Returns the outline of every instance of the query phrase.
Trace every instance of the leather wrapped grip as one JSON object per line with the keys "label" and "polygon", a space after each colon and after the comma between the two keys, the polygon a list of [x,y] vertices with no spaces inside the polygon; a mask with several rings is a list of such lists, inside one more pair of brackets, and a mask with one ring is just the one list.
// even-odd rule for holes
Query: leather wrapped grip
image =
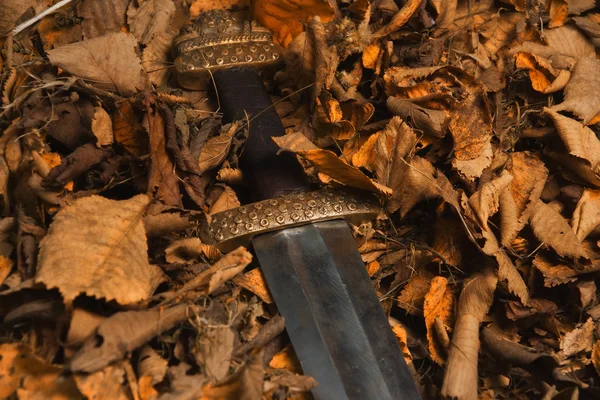
{"label": "leather wrapped grip", "polygon": [[234,68],[215,71],[214,76],[219,103],[224,116],[224,122],[230,122],[234,120],[246,121],[246,113],[250,120],[249,127],[249,136],[240,159],[240,166],[246,178],[252,186],[254,202],[262,200],[303,191],[310,191],[310,186],[301,166],[292,153],[283,152],[277,155],[280,149],[271,138],[284,135],[284,129],[280,119],[272,103],[261,78],[257,72],[248,68]]}

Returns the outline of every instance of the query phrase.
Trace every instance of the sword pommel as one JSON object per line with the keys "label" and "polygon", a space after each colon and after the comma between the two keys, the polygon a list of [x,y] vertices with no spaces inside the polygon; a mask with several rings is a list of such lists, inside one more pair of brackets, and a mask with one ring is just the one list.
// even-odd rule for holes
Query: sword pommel
{"label": "sword pommel", "polygon": [[218,70],[239,66],[250,67],[257,70],[273,70],[278,68],[281,61],[282,48],[273,42],[273,37],[269,30],[244,17],[244,14],[223,10],[212,10],[201,14],[195,22],[184,27],[175,42],[175,64],[176,72],[179,82],[183,87],[194,90],[203,89],[208,81],[210,74]]}
{"label": "sword pommel", "polygon": [[339,190],[319,190],[305,193],[300,193],[268,199],[218,213],[212,216],[210,221],[204,220],[200,227],[200,236],[203,242],[214,246],[223,252],[228,252],[240,246],[247,246],[253,237],[260,234],[273,231],[311,223],[336,219],[344,219],[356,225],[376,218],[380,210],[378,199],[374,195],[363,193],[358,194]]}

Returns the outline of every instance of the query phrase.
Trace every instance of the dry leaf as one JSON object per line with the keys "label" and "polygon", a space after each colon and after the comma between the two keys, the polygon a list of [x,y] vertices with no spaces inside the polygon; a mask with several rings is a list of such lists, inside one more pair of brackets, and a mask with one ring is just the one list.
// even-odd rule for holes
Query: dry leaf
{"label": "dry leaf", "polygon": [[353,154],[352,159],[352,165],[359,168],[364,168],[372,173],[374,171],[377,159],[376,147],[378,142],[378,139],[382,132],[377,132],[369,137],[362,145],[357,152]]}
{"label": "dry leaf", "polygon": [[484,230],[489,230],[488,219],[498,211],[499,203],[499,198],[502,192],[511,184],[513,177],[508,171],[504,170],[501,175],[487,183],[483,184],[481,188],[469,198],[469,203]]}
{"label": "dry leaf", "polygon": [[578,202],[572,217],[571,224],[573,230],[580,242],[581,242],[600,225],[600,191],[594,190],[586,189]]}
{"label": "dry leaf", "polygon": [[221,254],[217,249],[210,245],[201,242],[200,238],[194,237],[190,237],[173,241],[165,250],[166,261],[170,263],[180,263],[187,264],[196,263],[205,258],[213,260],[220,258]]}
{"label": "dry leaf", "polygon": [[140,59],[136,54],[137,42],[134,37],[122,32],[109,34],[95,38],[67,45],[48,51],[48,56],[51,63],[84,80],[89,80],[91,84],[101,89],[118,92],[121,96],[129,96],[145,88],[147,84],[147,77],[142,67]]}
{"label": "dry leaf", "polygon": [[201,337],[197,339],[194,355],[196,361],[203,369],[205,375],[213,382],[220,381],[228,375],[235,340],[236,336],[231,327],[227,325],[219,325],[215,326],[209,326],[204,329]]}
{"label": "dry leaf", "polygon": [[288,1],[262,0],[257,0],[253,2],[253,15],[256,20],[273,32],[275,42],[285,47],[297,36],[304,31],[307,22],[318,15],[322,22],[327,22],[331,21],[334,15],[334,10],[328,1],[322,0],[310,0],[299,3]]}
{"label": "dry leaf", "polygon": [[538,91],[545,94],[557,92],[565,88],[571,77],[570,71],[566,70],[560,70],[553,68],[550,61],[542,57],[537,56],[534,54],[523,52],[516,53],[516,66],[519,68],[528,69],[533,88]]}
{"label": "dry leaf", "polygon": [[262,400],[264,374],[263,365],[263,354],[262,350],[251,352],[251,355],[243,365],[231,376],[227,380],[216,385],[207,384],[202,390],[202,395],[199,400]]}
{"label": "dry leaf", "polygon": [[241,204],[234,190],[228,186],[224,186],[224,190],[211,207],[208,213],[211,216],[217,213],[232,209],[241,206]]}
{"label": "dry leaf", "polygon": [[399,307],[404,309],[409,313],[413,315],[421,315],[423,312],[423,307],[425,300],[425,298],[431,286],[432,278],[429,274],[423,273],[415,273],[410,279],[396,300]]}
{"label": "dry leaf", "polygon": [[444,381],[441,391],[441,395],[461,399],[477,399],[478,377],[478,354],[480,345],[479,336],[479,326],[489,309],[492,303],[497,282],[496,274],[489,269],[485,269],[482,273],[478,273],[465,282],[458,303],[458,308],[452,341],[445,370]]}
{"label": "dry leaf", "polygon": [[90,39],[110,33],[119,32],[126,24],[126,13],[129,0],[110,0],[99,3],[93,0],[83,0],[77,4],[77,15],[84,20],[82,22],[83,32],[86,39]]}
{"label": "dry leaf", "polygon": [[441,138],[445,136],[448,123],[448,117],[445,111],[424,108],[409,101],[407,101],[392,96],[388,98],[386,105],[389,111],[393,114],[399,116],[409,123],[413,129],[417,130],[434,137]]}
{"label": "dry leaf", "polygon": [[143,66],[149,78],[150,82],[157,86],[166,86],[168,81],[168,75],[171,64],[169,63],[173,41],[177,35],[177,31],[172,29],[172,28],[156,35],[144,49],[141,57]]}
{"label": "dry leaf", "polygon": [[41,242],[36,281],[43,283],[50,288],[58,288],[66,301],[71,302],[80,294],[113,300],[121,304],[131,303],[147,298],[154,289],[152,285],[152,268],[149,263],[147,253],[147,245],[142,215],[150,199],[144,195],[138,195],[128,200],[118,201],[106,199],[99,196],[91,196],[77,200],[70,206],[64,208],[56,215],[47,235]]}
{"label": "dry leaf", "polygon": [[597,374],[599,374],[600,376],[600,341],[596,341],[593,346],[591,356],[592,362],[596,370]]}
{"label": "dry leaf", "polygon": [[293,348],[291,344],[287,344],[281,351],[274,355],[269,363],[269,367],[276,369],[284,369],[294,373],[302,373],[301,365]]}
{"label": "dry leaf", "polygon": [[454,295],[448,286],[448,282],[446,278],[437,275],[431,282],[429,290],[425,296],[424,305],[424,314],[427,331],[428,347],[431,359],[440,365],[444,365],[444,357],[445,349],[440,349],[440,344],[436,338],[435,327],[436,319],[440,319],[443,323],[446,329],[451,329],[453,323],[454,303]]}
{"label": "dry leaf", "polygon": [[35,0],[10,0],[2,2],[2,12],[0,15],[0,35],[5,36],[11,30],[15,27],[15,23],[23,14],[34,6],[36,2]]}
{"label": "dry leaf", "polygon": [[6,399],[15,392],[19,384],[20,376],[16,374],[13,365],[14,360],[23,350],[20,344],[16,343],[3,343],[0,347],[0,398]]}
{"label": "dry leaf", "polygon": [[115,138],[117,143],[121,145],[134,156],[139,157],[146,155],[149,151],[149,145],[148,136],[144,128],[138,120],[137,116],[133,109],[131,101],[125,101],[118,104],[116,109],[112,115],[112,125]]}
{"label": "dry leaf", "polygon": [[137,372],[142,377],[149,377],[151,384],[156,384],[162,382],[167,372],[168,365],[168,361],[159,355],[153,348],[148,345],[144,345],[140,350]]}
{"label": "dry leaf", "polygon": [[532,209],[539,199],[545,184],[548,174],[548,170],[540,159],[526,152],[515,152],[511,154],[511,161],[508,170],[513,177],[510,186],[503,190],[499,197],[500,207],[500,213],[501,243],[506,247],[511,247],[513,241],[521,230],[527,223]]}
{"label": "dry leaf", "polygon": [[588,318],[586,322],[582,325],[565,334],[560,342],[561,356],[568,357],[583,351],[587,352],[592,350],[594,334],[594,322],[592,318]]}
{"label": "dry leaf", "polygon": [[96,144],[100,147],[109,145],[113,143],[113,137],[112,120],[108,113],[101,107],[95,107],[91,125],[91,129],[97,139]]}
{"label": "dry leaf", "polygon": [[253,293],[259,297],[262,301],[268,304],[274,303],[261,271],[259,268],[256,268],[244,274],[236,276],[233,280],[235,284]]}
{"label": "dry leaf", "polygon": [[71,316],[71,320],[66,340],[66,345],[70,347],[77,347],[84,343],[96,330],[99,324],[107,318],[90,312],[80,308],[73,309]]}
{"label": "dry leaf", "polygon": [[228,156],[233,137],[239,126],[239,122],[234,122],[228,127],[224,127],[220,134],[210,139],[202,149],[199,159],[199,167],[200,169],[198,173],[202,173],[221,164],[225,159]]}
{"label": "dry leaf", "polygon": [[576,258],[583,257],[588,257],[587,252],[569,225],[566,219],[561,216],[554,208],[546,204],[540,200],[534,207],[531,214],[530,223],[534,233],[539,240],[545,243],[556,251],[560,256],[568,256]]}
{"label": "dry leaf", "polygon": [[92,398],[100,400],[130,400],[130,394],[129,388],[126,384],[124,376],[125,372],[123,368],[115,365],[116,366],[109,366],[104,369],[88,375],[75,375],[74,378],[80,392],[88,398]]}
{"label": "dry leaf", "polygon": [[122,359],[127,352],[131,352],[145,343],[150,339],[184,321],[191,315],[192,307],[184,303],[173,307],[160,310],[140,311],[129,311],[119,312],[101,322],[94,336],[90,337],[70,361],[68,368],[72,371],[76,372],[80,371],[89,373],[101,370],[113,362]]}
{"label": "dry leaf", "polygon": [[573,113],[582,120],[583,124],[588,125],[600,112],[600,61],[594,58],[586,57],[582,57],[577,63],[574,68],[572,76],[567,85],[564,91],[564,102],[549,108],[553,111],[568,111]]}
{"label": "dry leaf", "polygon": [[157,35],[170,30],[173,17],[176,11],[176,7],[172,0],[161,1],[155,0],[147,0],[136,6],[136,2],[131,2],[127,11],[127,19],[131,33],[143,44],[148,44]]}

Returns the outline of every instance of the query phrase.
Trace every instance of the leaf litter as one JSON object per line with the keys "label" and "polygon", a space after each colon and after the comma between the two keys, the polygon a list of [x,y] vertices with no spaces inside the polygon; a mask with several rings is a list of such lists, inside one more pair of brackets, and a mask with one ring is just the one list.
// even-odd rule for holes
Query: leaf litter
{"label": "leaf litter", "polygon": [[275,139],[283,151],[294,152],[314,186],[349,187],[378,194],[383,210],[372,223],[352,227],[358,248],[414,378],[424,398],[590,398],[598,395],[600,307],[595,280],[600,270],[600,110],[599,81],[600,12],[591,1],[464,1],[264,0],[190,1],[124,0],[68,2],[13,35],[12,30],[58,2],[6,0],[0,7],[0,317],[3,325],[0,352],[0,398],[303,399],[318,382],[303,373],[256,259],[244,246],[225,254],[198,239],[198,221],[246,202],[248,188],[237,160],[245,147],[247,120],[224,123],[212,90],[188,91],[178,86],[173,75],[172,45],[182,27],[209,9],[244,9],[271,31],[284,50],[282,70],[265,77],[288,135]]}

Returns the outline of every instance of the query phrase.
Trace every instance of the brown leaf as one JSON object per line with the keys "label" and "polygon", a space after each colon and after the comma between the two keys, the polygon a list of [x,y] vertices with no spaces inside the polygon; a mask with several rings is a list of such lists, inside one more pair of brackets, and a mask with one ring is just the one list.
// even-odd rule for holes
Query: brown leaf
{"label": "brown leaf", "polygon": [[[178,32],[172,29],[169,29],[156,35],[144,49],[142,53],[142,64],[149,78],[150,82],[157,86],[166,86],[167,84],[170,65],[169,61],[171,53],[173,41],[177,35]],[[150,3],[148,1],[144,4]]]}
{"label": "brown leaf", "polygon": [[256,268],[244,274],[236,276],[233,280],[235,284],[253,293],[259,297],[262,301],[268,304],[274,303],[261,271],[259,268]]}
{"label": "brown leaf", "polygon": [[91,196],[77,200],[70,206],[64,208],[56,215],[47,235],[41,242],[36,281],[43,283],[50,288],[58,288],[67,303],[72,301],[81,293],[109,300],[115,300],[121,304],[132,303],[146,298],[154,289],[151,282],[152,268],[148,262],[146,237],[142,219],[142,215],[150,199],[144,195],[138,195],[128,200],[119,201],[109,200],[99,196]]}
{"label": "brown leaf", "polygon": [[568,111],[573,113],[581,119],[584,125],[588,125],[600,112],[600,61],[594,58],[588,57],[583,57],[578,61],[573,70],[573,74],[564,91],[564,102],[549,108],[553,111]]}
{"label": "brown leaf", "polygon": [[148,0],[136,5],[136,2],[130,2],[127,12],[127,20],[130,30],[142,44],[148,44],[157,35],[170,30],[172,20],[176,10],[175,3],[171,0],[162,1],[152,0]]}
{"label": "brown leaf", "polygon": [[440,365],[444,365],[445,353],[445,349],[440,349],[440,345],[437,340],[434,326],[437,318],[441,320],[447,329],[451,329],[453,322],[454,304],[455,300],[452,291],[448,286],[448,279],[437,275],[431,282],[429,290],[425,296],[424,307],[424,314],[427,331],[428,348],[430,352],[431,359]]}
{"label": "brown leaf", "polygon": [[109,145],[113,143],[113,135],[112,122],[111,118],[105,110],[101,107],[94,107],[94,113],[91,124],[91,129],[97,139],[96,144],[100,147]]}
{"label": "brown leaf", "polygon": [[533,260],[533,265],[541,272],[544,277],[544,286],[551,287],[575,281],[577,275],[577,271],[564,264],[558,264],[552,263],[545,257],[538,253]]}
{"label": "brown leaf", "polygon": [[228,156],[233,137],[239,126],[239,122],[235,122],[230,125],[222,128],[224,128],[219,135],[209,139],[205,146],[202,149],[199,159],[199,166],[200,170],[200,174],[221,164],[225,159]]}
{"label": "brown leaf", "polygon": [[307,22],[315,16],[319,16],[322,22],[327,22],[331,21],[334,15],[334,11],[330,3],[324,0],[312,0],[306,1],[301,4],[288,1],[262,0],[257,0],[253,2],[253,15],[256,20],[273,32],[275,42],[285,47],[297,36],[304,31]]}
{"label": "brown leaf", "polygon": [[140,59],[135,52],[138,43],[133,36],[120,32],[109,34],[95,38],[67,45],[48,51],[48,56],[51,63],[84,80],[89,80],[91,84],[101,89],[118,92],[121,96],[129,96],[146,87],[147,83],[147,77],[142,67]]}
{"label": "brown leaf", "polygon": [[568,256],[576,258],[583,257],[588,257],[587,252],[569,225],[566,219],[561,216],[554,208],[546,204],[540,200],[534,207],[531,214],[530,223],[534,233],[539,240],[545,243],[556,251],[560,256]]}
{"label": "brown leaf", "polygon": [[225,381],[215,385],[208,384],[203,388],[200,400],[262,400],[264,374],[263,363],[263,350],[258,350],[253,352],[246,362],[231,376]]}
{"label": "brown leaf", "polygon": [[593,44],[597,47],[600,45],[600,14],[596,13],[590,13],[586,15],[581,17],[572,17],[576,25],[591,38]]}
{"label": "brown leaf", "polygon": [[548,170],[540,159],[527,152],[515,152],[511,154],[511,162],[507,169],[514,178],[508,187],[502,191],[499,198],[500,206],[500,211],[501,243],[506,247],[511,247],[512,242],[528,221],[532,209],[539,199],[545,184],[548,174]]}
{"label": "brown leaf", "polygon": [[362,144],[357,152],[353,154],[352,159],[352,165],[359,168],[364,168],[372,173],[374,171],[377,159],[376,147],[377,145],[378,139],[382,132],[378,132],[368,137],[367,141]]}
{"label": "brown leaf", "polygon": [[93,0],[83,0],[77,4],[77,15],[84,20],[82,22],[83,32],[86,39],[90,39],[110,33],[119,32],[126,24],[126,13],[129,0],[109,0],[101,4]]}
{"label": "brown leaf", "polygon": [[441,394],[449,397],[463,399],[476,399],[478,384],[478,354],[480,345],[479,336],[479,326],[489,309],[492,303],[497,282],[496,274],[489,269],[485,269],[482,273],[478,273],[465,282],[459,300],[455,327],[447,362]]}
{"label": "brown leaf", "polygon": [[565,88],[571,77],[570,71],[563,69],[557,69],[553,67],[551,61],[531,53],[523,52],[516,53],[516,64],[517,68],[527,69],[532,83],[532,87],[537,91],[545,94],[557,92]]}
{"label": "brown leaf", "polygon": [[241,206],[235,191],[228,186],[224,186],[224,190],[211,207],[208,213],[209,215],[213,215],[217,213],[232,209]]}
{"label": "brown leaf", "polygon": [[488,230],[488,219],[498,211],[499,203],[499,198],[502,192],[511,184],[513,177],[508,171],[504,170],[501,175],[487,183],[483,184],[481,188],[469,198],[469,203],[484,230]]}
{"label": "brown leaf", "polygon": [[168,365],[168,361],[162,357],[149,345],[144,345],[140,350],[137,372],[142,377],[146,376],[150,378],[152,384],[156,384],[162,382],[167,372]]}
{"label": "brown leaf", "polygon": [[425,300],[425,298],[431,287],[432,277],[427,273],[415,273],[410,279],[396,300],[399,307],[404,309],[409,313],[413,315],[421,315],[423,312],[423,307]]}
{"label": "brown leaf", "polygon": [[600,225],[600,191],[594,190],[586,189],[578,202],[572,217],[571,224],[573,230],[579,241],[583,241],[586,237]]}
{"label": "brown leaf", "polygon": [[598,374],[600,375],[600,341],[596,341],[593,346],[591,356],[592,362],[597,373]]}
{"label": "brown leaf", "polygon": [[145,129],[139,121],[130,101],[125,101],[119,103],[112,115],[112,126],[116,142],[123,146],[129,152],[135,156],[140,157],[148,154],[149,144],[148,137]]}
{"label": "brown leaf", "polygon": [[92,398],[100,400],[130,400],[129,388],[125,386],[125,380],[124,378],[125,372],[123,368],[115,365],[116,366],[109,366],[101,370],[88,375],[75,375],[74,377],[77,387],[82,394],[88,398]]}
{"label": "brown leaf", "polygon": [[412,128],[434,137],[441,138],[445,136],[448,123],[448,117],[444,111],[425,108],[408,101],[391,96],[387,101],[387,109],[393,114],[399,116],[410,124]]}
{"label": "brown leaf", "polygon": [[194,237],[190,237],[173,241],[165,250],[165,254],[167,262],[172,263],[182,263],[187,264],[196,263],[200,261],[204,258],[210,259],[216,261],[214,256],[217,255],[217,260],[221,256],[220,252],[212,246],[201,242],[200,238]]}
{"label": "brown leaf", "polygon": [[284,369],[296,373],[302,373],[301,365],[293,348],[291,344],[287,344],[281,351],[274,355],[269,363],[269,367],[276,369]]}
{"label": "brown leaf", "polygon": [[222,380],[228,375],[236,336],[231,327],[227,325],[217,325],[215,326],[207,326],[204,330],[202,337],[198,338],[196,344],[197,347],[193,353],[197,364],[202,367],[205,375],[214,382]]}
{"label": "brown leaf", "polygon": [[127,352],[131,352],[157,335],[186,320],[192,312],[192,307],[184,303],[173,307],[160,310],[140,311],[129,311],[119,312],[101,322],[97,329],[96,334],[89,338],[78,352],[70,361],[68,368],[76,373],[80,371],[89,373],[101,370],[111,363],[122,359]]}
{"label": "brown leaf", "polygon": [[83,344],[96,330],[98,326],[106,317],[92,313],[81,308],[77,308],[73,310],[66,340],[66,344],[68,347],[75,348]]}
{"label": "brown leaf", "polygon": [[144,119],[144,125],[148,131],[150,150],[150,155],[151,161],[148,176],[148,194],[156,198],[166,205],[182,208],[182,204],[181,193],[179,187],[180,182],[175,173],[174,163],[167,153],[166,135],[165,132],[171,121],[167,120],[164,115],[157,110],[159,106],[153,96],[144,96],[142,101],[147,110],[147,113]]}
{"label": "brown leaf", "polygon": [[560,346],[561,352],[558,356],[568,357],[583,351],[588,352],[592,350],[595,325],[593,319],[589,317],[585,323],[569,332],[564,335],[560,342]]}
{"label": "brown leaf", "polygon": [[375,172],[378,180],[381,184],[385,185],[394,191],[387,208],[389,212],[393,212],[400,207],[401,201],[399,196],[405,194],[406,176],[409,171],[409,163],[416,144],[416,136],[413,130],[399,117],[393,117],[377,139],[376,148],[376,153]]}

